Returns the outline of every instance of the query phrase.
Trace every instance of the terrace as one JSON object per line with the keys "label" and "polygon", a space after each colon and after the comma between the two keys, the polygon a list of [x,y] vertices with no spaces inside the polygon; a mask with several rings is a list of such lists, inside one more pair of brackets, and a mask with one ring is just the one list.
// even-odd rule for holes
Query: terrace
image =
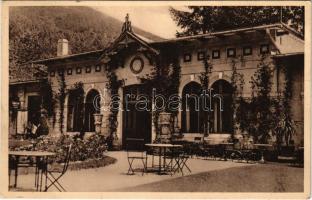
{"label": "terrace", "polygon": [[[269,150],[265,151],[264,155],[267,160],[263,165],[261,161],[261,151],[255,149],[249,151],[255,153],[248,156],[239,156],[238,152],[243,152],[240,150],[231,148],[231,143],[224,145],[224,149],[215,145],[202,145],[199,143],[182,143],[183,149],[188,152],[187,166],[192,170],[190,172],[185,168],[180,171],[171,172],[168,168],[170,161],[170,151],[166,150],[167,154],[159,156],[159,152],[155,154],[154,161],[151,154],[147,153],[147,169],[145,173],[141,173],[144,169],[144,165],[139,161],[134,161],[132,165],[135,173],[129,173],[129,156],[139,151],[108,151],[102,147],[102,153],[97,154],[92,150],[94,155],[98,155],[98,158],[93,157],[93,162],[90,158],[80,161],[77,160],[77,147],[74,142],[72,153],[73,161],[70,161],[68,171],[59,179],[59,183],[65,188],[67,192],[93,192],[116,191],[143,191],[174,192],[179,191],[222,192],[242,192],[246,191],[261,192],[299,192],[303,191],[303,166],[302,160],[296,160],[283,162],[277,162],[270,155],[275,151]],[[13,188],[14,177],[12,174],[10,191],[35,191],[36,189],[34,178],[36,173],[31,169],[35,166],[34,164],[26,169],[20,168],[18,175],[17,187]],[[162,162],[165,155],[167,160],[162,170],[168,170],[160,174],[158,172],[158,161]],[[58,188],[53,185],[46,190],[49,192],[58,191]],[[53,162],[58,162],[57,159],[62,157],[57,155]],[[44,177],[41,190],[44,191]],[[96,136],[87,141],[96,139]],[[141,152],[145,153],[149,151],[142,150]],[[51,166],[55,166],[55,163],[50,163]],[[43,169],[43,177],[46,175]],[[85,146],[90,145],[86,142]],[[78,155],[83,155],[82,152]]]}

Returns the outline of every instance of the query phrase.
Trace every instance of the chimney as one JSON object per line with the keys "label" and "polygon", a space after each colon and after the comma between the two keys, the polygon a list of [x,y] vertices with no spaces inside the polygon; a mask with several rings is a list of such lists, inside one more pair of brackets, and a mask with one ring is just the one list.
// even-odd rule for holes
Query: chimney
{"label": "chimney", "polygon": [[58,40],[57,49],[57,56],[64,56],[68,55],[69,49],[68,44],[68,40],[64,39],[60,39]]}

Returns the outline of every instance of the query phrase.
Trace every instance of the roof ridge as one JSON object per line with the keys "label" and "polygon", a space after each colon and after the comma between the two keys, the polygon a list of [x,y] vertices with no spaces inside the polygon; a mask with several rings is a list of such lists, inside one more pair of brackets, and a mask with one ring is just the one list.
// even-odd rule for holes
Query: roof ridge
{"label": "roof ridge", "polygon": [[282,27],[293,33],[295,35],[299,37],[304,40],[304,35],[298,31],[286,24],[282,22],[280,23],[282,26]]}
{"label": "roof ridge", "polygon": [[262,25],[246,27],[241,28],[231,29],[221,31],[209,32],[209,33],[193,35],[180,37],[177,38],[165,39],[164,42],[175,41],[180,41],[178,40],[197,38],[203,37],[212,36],[220,34],[234,33],[235,32],[245,31],[257,29],[261,29],[273,27],[284,27],[292,32],[296,32],[296,36],[298,34],[302,36],[299,32],[297,32],[290,27],[289,27],[286,25],[279,22],[280,23],[275,23]]}
{"label": "roof ridge", "polygon": [[101,49],[95,50],[83,52],[74,54],[70,54],[63,56],[50,57],[50,58],[43,59],[32,61],[31,63],[35,64],[38,63],[45,61],[47,61],[53,59],[63,59],[77,56],[84,55],[88,54],[95,53],[103,51],[105,51],[106,48]]}

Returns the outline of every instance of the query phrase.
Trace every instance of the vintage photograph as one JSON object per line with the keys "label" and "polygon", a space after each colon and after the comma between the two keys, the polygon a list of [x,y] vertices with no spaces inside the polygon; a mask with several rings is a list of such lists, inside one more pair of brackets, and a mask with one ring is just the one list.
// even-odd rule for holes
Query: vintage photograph
{"label": "vintage photograph", "polygon": [[306,162],[304,152],[307,144],[304,127],[305,101],[305,67],[309,67],[305,62],[305,43],[306,26],[312,21],[305,21],[305,13],[311,11],[302,4],[287,6],[283,4],[255,6],[246,5],[232,6],[188,5],[169,3],[165,5],[97,6],[9,6],[8,11],[8,111],[8,139],[7,162],[8,192],[166,192],[304,193]]}

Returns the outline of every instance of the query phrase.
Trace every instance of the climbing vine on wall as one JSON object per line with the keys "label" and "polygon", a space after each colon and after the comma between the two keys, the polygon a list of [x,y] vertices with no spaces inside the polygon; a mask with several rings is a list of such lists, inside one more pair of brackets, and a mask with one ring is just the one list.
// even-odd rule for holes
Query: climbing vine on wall
{"label": "climbing vine on wall", "polygon": [[271,91],[272,87],[272,82],[273,70],[271,66],[271,63],[265,62],[265,56],[263,56],[259,64],[255,73],[251,78],[251,83],[252,95],[251,100],[248,107],[249,107],[247,118],[247,127],[245,127],[248,131],[253,137],[256,142],[267,143],[271,136],[274,131],[275,126],[274,119],[274,112],[272,109],[274,106],[274,102],[270,96]]}
{"label": "climbing vine on wall", "polygon": [[[181,68],[180,63],[178,57],[176,57],[176,58],[173,62],[171,66],[172,68],[172,72],[169,78],[170,78],[170,86],[168,88],[168,93],[171,95],[177,95],[179,94],[179,90],[181,77]],[[173,110],[169,108],[169,112],[170,112],[175,116],[177,116],[178,112],[178,110]]]}
{"label": "climbing vine on wall", "polygon": [[242,95],[243,89],[245,83],[243,74],[239,73],[238,74],[236,63],[237,62],[233,59],[231,62],[232,70],[231,80],[231,84],[233,92],[232,99],[232,108],[234,116],[233,117],[233,122],[234,132],[235,130],[236,132],[239,127],[240,122],[238,114],[238,110],[241,102],[245,100],[243,99]]}
{"label": "climbing vine on wall", "polygon": [[201,84],[203,90],[208,90],[209,84],[209,78],[212,71],[213,66],[210,62],[209,64],[209,60],[207,56],[206,55],[203,61],[204,67],[204,71],[199,77]]}
{"label": "climbing vine on wall", "polygon": [[58,93],[57,95],[60,107],[59,124],[60,122],[60,132],[63,133],[64,129],[64,107],[66,95],[66,85],[64,71],[65,70],[61,69],[58,74],[59,74],[59,80],[58,78],[59,88]]}
{"label": "climbing vine on wall", "polygon": [[55,96],[53,93],[51,82],[49,82],[46,80],[40,84],[40,94],[42,98],[42,107],[46,110],[49,117],[51,117],[55,118],[55,105],[56,101]]}
{"label": "climbing vine on wall", "polygon": [[[205,57],[203,61],[204,66],[204,70],[199,77],[201,85],[203,91],[206,91],[207,94],[209,94],[208,90],[209,88],[209,78],[212,72],[213,65],[210,63],[208,58],[206,54]],[[207,136],[209,132],[209,128],[210,114],[211,114],[210,109],[209,110],[204,112],[203,118],[204,124],[204,134]]]}
{"label": "climbing vine on wall", "polygon": [[278,123],[277,123],[275,131],[278,146],[285,142],[287,146],[289,145],[294,133],[295,133],[295,123],[292,119],[292,117],[290,103],[292,96],[292,86],[293,78],[292,69],[286,65],[281,69],[284,71],[285,77],[285,82],[284,89],[282,95],[282,97],[278,99],[278,103],[276,107],[277,113],[278,114],[277,119]]}
{"label": "climbing vine on wall", "polygon": [[[122,85],[123,81],[118,79],[114,70],[106,66],[105,69],[107,75],[108,81],[108,82],[106,85],[107,89],[111,90],[110,91],[111,98],[112,102],[110,106],[110,112],[108,117],[109,125],[108,123],[109,131],[109,136],[111,139],[110,143],[111,142],[113,142],[113,140],[117,139],[117,132],[118,122],[117,118],[119,110],[120,103],[120,99],[118,95],[118,91],[119,89]],[[117,101],[116,102],[116,97],[119,100]],[[108,144],[111,145],[113,144]]]}

